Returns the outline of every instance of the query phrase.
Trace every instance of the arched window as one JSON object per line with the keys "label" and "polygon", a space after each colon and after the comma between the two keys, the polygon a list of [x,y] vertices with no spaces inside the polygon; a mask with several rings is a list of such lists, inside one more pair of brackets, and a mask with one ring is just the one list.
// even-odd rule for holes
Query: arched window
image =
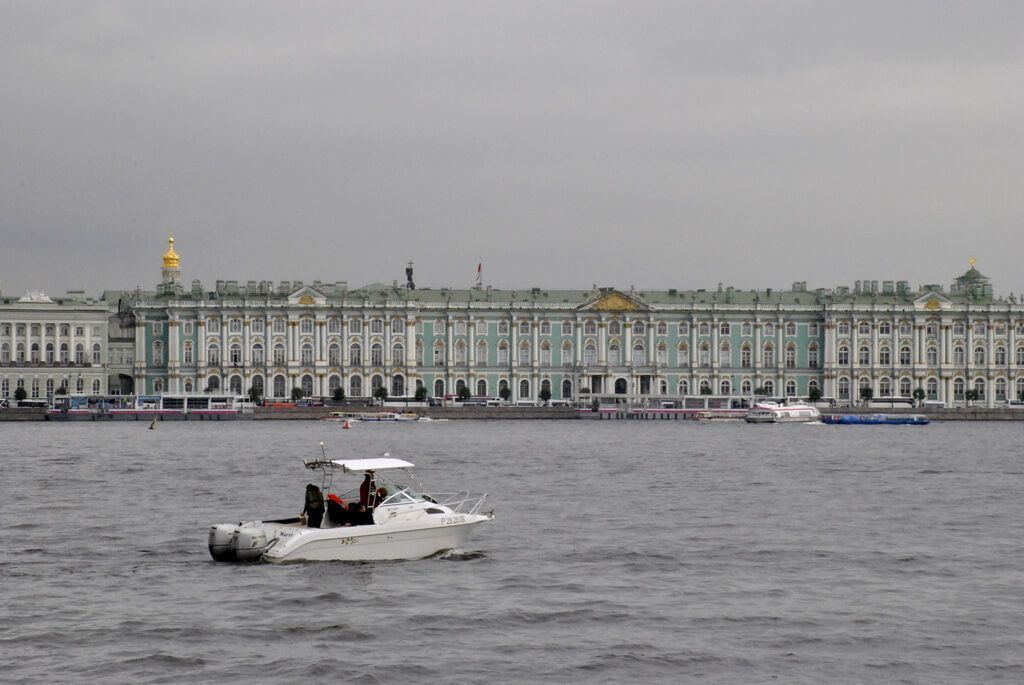
{"label": "arched window", "polygon": [[335,393],[341,386],[341,379],[339,375],[335,374],[331,374],[328,379],[328,390],[329,394],[333,397]]}
{"label": "arched window", "polygon": [[383,378],[380,374],[374,374],[371,378],[370,392],[371,396],[376,396],[378,392],[384,385]]}
{"label": "arched window", "polygon": [[434,343],[433,352],[433,366],[443,366],[445,363],[445,345],[443,341],[438,341]]}
{"label": "arched window", "polygon": [[616,336],[621,334],[621,324],[617,321],[613,321],[609,323],[608,330],[608,335],[616,335]]}
{"label": "arched window", "polygon": [[434,383],[434,397],[443,397],[445,393],[445,382],[441,379],[436,379]]}
{"label": "arched window", "polygon": [[678,365],[682,367],[690,365],[689,347],[687,343],[683,342],[678,344],[677,353]]}
{"label": "arched window", "polygon": [[819,348],[817,343],[811,342],[808,347],[808,367],[813,368],[818,368],[820,365]]}
{"label": "arched window", "polygon": [[859,348],[858,360],[858,364],[862,366],[870,365],[871,361],[871,356],[870,347],[864,345]]}
{"label": "arched window", "polygon": [[192,379],[186,379],[184,385],[184,389],[185,393],[192,393],[194,390],[194,385]]}
{"label": "arched window", "polygon": [[530,384],[528,380],[522,379],[519,384],[519,398],[524,399],[530,399]]}
{"label": "arched window", "polygon": [[241,364],[242,356],[241,345],[238,343],[232,343],[229,348],[229,356],[231,365],[236,366]]}
{"label": "arched window", "polygon": [[476,393],[478,397],[488,397],[487,388],[487,381],[482,378],[477,381]]}
{"label": "arched window", "polygon": [[300,359],[302,364],[308,365],[313,363],[313,345],[307,342],[302,344],[300,353],[301,355]]}
{"label": "arched window", "polygon": [[525,340],[520,343],[518,351],[518,364],[522,366],[527,366],[531,364],[530,355],[530,344]]}
{"label": "arched window", "polygon": [[667,324],[664,322],[658,322],[656,329],[656,335],[663,336],[667,335]]}
{"label": "arched window", "polygon": [[281,398],[286,396],[286,378],[282,375],[275,376],[273,385],[274,391],[273,396],[277,398]]}
{"label": "arched window", "polygon": [[596,323],[592,320],[587,320],[584,325],[584,335],[596,335]]}
{"label": "arched window", "polygon": [[220,380],[219,376],[213,375],[207,379],[207,387],[208,391],[216,391],[220,389]]}
{"label": "arched window", "polygon": [[688,395],[689,387],[688,381],[682,378],[678,383],[678,394],[682,396]]}
{"label": "arched window", "polygon": [[953,387],[954,399],[959,400],[963,400],[965,396],[965,381],[961,378],[956,378],[953,382]]}
{"label": "arched window", "polygon": [[[153,388],[155,393],[160,394],[163,392],[163,383],[162,379],[158,378],[154,380]],[[84,386],[83,379],[79,377],[76,384],[76,393],[84,393]]]}
{"label": "arched window", "polygon": [[911,363],[911,346],[905,345],[900,347],[899,356],[899,362],[901,366],[909,366]]}
{"label": "arched window", "polygon": [[741,368],[752,368],[752,349],[749,343],[744,343],[741,347]]}
{"label": "arched window", "polygon": [[371,345],[371,365],[375,366],[379,366],[383,364],[383,347],[380,343],[376,342]]}
{"label": "arched window", "polygon": [[506,379],[501,379],[499,382],[498,393],[499,397],[506,391],[509,389],[509,385]]}
{"label": "arched window", "polygon": [[720,346],[719,355],[719,362],[721,367],[726,368],[732,367],[733,365],[731,353],[731,344],[727,341],[723,341]]}
{"label": "arched window", "polygon": [[785,364],[786,368],[795,368],[796,366],[797,352],[795,343],[787,343],[785,354]]}
{"label": "arched window", "polygon": [[183,344],[183,364],[188,365],[192,365],[194,362],[194,358],[193,343],[190,341],[185,341]]}
{"label": "arched window", "polygon": [[711,394],[711,387],[709,379],[702,379],[699,384],[699,391],[701,395]]}
{"label": "arched window", "polygon": [[[159,366],[163,365],[163,354],[164,350],[162,341],[157,340],[153,344],[153,362],[155,366]],[[83,362],[79,360],[82,353],[82,344],[76,344],[76,365]]]}
{"label": "arched window", "polygon": [[256,375],[252,377],[250,389],[257,397],[263,397],[265,393],[264,383],[264,379],[262,375]]}
{"label": "arched window", "polygon": [[1020,366],[1024,366],[1024,346],[1020,346],[1016,348],[1015,355],[1015,361],[1016,365]]}
{"label": "arched window", "polygon": [[906,377],[900,379],[899,384],[899,393],[901,397],[910,397],[912,393],[912,383],[910,378]]}
{"label": "arched window", "polygon": [[5,364],[11,362],[10,353],[10,348],[9,344],[5,342],[0,347],[0,362]]}
{"label": "arched window", "polygon": [[395,342],[392,347],[391,363],[394,365],[405,365],[404,345],[399,342]]}
{"label": "arched window", "polygon": [[1024,401],[1024,378],[1018,378],[1015,382],[1015,399],[1019,401]]}
{"label": "arched window", "polygon": [[477,365],[488,366],[488,343],[484,340],[480,340],[477,342],[476,361]]}
{"label": "arched window", "polygon": [[541,382],[541,390],[542,394],[545,391],[550,394],[551,392],[551,383],[549,379],[543,379]]}
{"label": "arched window", "polygon": [[838,348],[837,363],[840,365],[850,365],[850,349],[845,345],[843,345]]}
{"label": "arched window", "polygon": [[357,343],[350,345],[349,356],[350,365],[355,366],[362,366],[361,350],[361,346]]}
{"label": "arched window", "polygon": [[242,378],[238,375],[232,375],[229,380],[229,386],[230,392],[236,395],[241,395],[242,391]]}
{"label": "arched window", "polygon": [[357,374],[351,376],[349,380],[349,397],[363,397],[363,390],[362,377]]}
{"label": "arched window", "polygon": [[927,365],[932,366],[938,366],[938,352],[937,348],[933,346],[929,346],[926,351],[926,361]]}
{"label": "arched window", "polygon": [[641,366],[646,365],[646,352],[643,344],[639,342],[634,344],[632,352],[632,364],[636,366]]}
{"label": "arched window", "polygon": [[567,340],[562,344],[560,361],[562,366],[571,366],[574,360],[573,347],[572,342]]}
{"label": "arched window", "polygon": [[218,345],[210,345],[207,349],[207,364],[213,366],[220,366],[220,350]]}
{"label": "arched window", "polygon": [[507,366],[509,363],[509,349],[507,341],[501,341],[498,347],[497,360],[498,366]]}
{"label": "arched window", "polygon": [[278,342],[274,345],[273,352],[273,361],[275,365],[285,365],[285,347],[283,343]]}
{"label": "arched window", "polygon": [[608,352],[608,365],[617,366],[621,364],[621,350],[618,341],[614,341],[609,345]]}
{"label": "arched window", "polygon": [[328,350],[328,363],[332,366],[337,366],[341,364],[341,346],[335,342],[329,345]]}
{"label": "arched window", "polygon": [[457,396],[461,394],[467,388],[465,380],[460,378],[456,380],[455,388],[455,392]]}
{"label": "arched window", "polygon": [[720,383],[720,395],[731,395],[731,382],[727,379],[723,379]]}
{"label": "arched window", "polygon": [[39,363],[40,359],[40,347],[38,343],[32,343],[30,351],[30,358],[31,362],[35,364]]}
{"label": "arched window", "polygon": [[309,374],[305,374],[301,377],[300,386],[303,397],[313,397],[313,377]]}
{"label": "arched window", "polygon": [[752,382],[748,379],[744,379],[741,384],[741,395],[748,396],[752,394]]}
{"label": "arched window", "polygon": [[719,332],[720,336],[727,336],[731,335],[731,326],[729,322],[724,322],[724,321],[720,323]]}
{"label": "arched window", "polygon": [[974,349],[974,364],[980,366],[985,364],[985,349],[983,346],[979,346]]}
{"label": "arched window", "polygon": [[593,365],[597,363],[597,350],[595,345],[592,341],[588,341],[584,348],[584,355],[583,360],[585,365]]}
{"label": "arched window", "polygon": [[[54,382],[52,378],[48,378],[46,381],[46,393],[47,397],[52,397],[54,393]],[[97,392],[93,394],[98,394],[98,390]],[[96,382],[98,383],[98,379]]]}
{"label": "arched window", "polygon": [[561,386],[561,398],[567,400],[572,399],[573,394],[572,389],[573,391],[572,381],[568,379],[563,379]]}
{"label": "arched window", "polygon": [[658,344],[656,351],[656,359],[658,364],[663,366],[668,364],[668,359],[667,344],[663,341]]}
{"label": "arched window", "polygon": [[640,320],[634,322],[632,327],[632,331],[634,335],[644,335],[645,331],[645,324]]}
{"label": "arched window", "polygon": [[879,349],[878,358],[878,362],[880,366],[891,366],[891,353],[888,345],[882,345]]}
{"label": "arched window", "polygon": [[775,365],[774,345],[770,342],[764,344],[763,357],[763,363],[766,367]]}
{"label": "arched window", "polygon": [[953,364],[961,366],[965,364],[965,352],[964,347],[958,345],[954,347],[953,354]]}
{"label": "arched window", "polygon": [[551,346],[549,341],[545,341],[541,344],[540,355],[540,364],[543,366],[550,366],[552,362]]}
{"label": "arched window", "polygon": [[926,384],[926,398],[932,400],[938,400],[938,381],[935,377],[927,379]]}
{"label": "arched window", "polygon": [[786,381],[785,390],[787,397],[792,397],[796,396],[797,392],[797,386],[795,380],[791,379]]}
{"label": "arched window", "polygon": [[710,367],[711,362],[710,359],[710,345],[705,341],[700,343],[698,352],[699,360],[699,365],[702,367]]}
{"label": "arched window", "polygon": [[817,379],[813,378],[808,381],[808,393],[811,394],[815,390],[819,390],[819,385]]}
{"label": "arched window", "polygon": [[404,376],[397,374],[392,377],[391,390],[390,395],[398,397],[404,396],[405,392],[405,385]]}
{"label": "arched window", "polygon": [[424,350],[423,345],[421,341],[417,340],[415,344],[415,353],[416,363],[420,365],[424,365]]}
{"label": "arched window", "polygon": [[984,379],[979,377],[975,379],[974,385],[974,389],[977,394],[979,400],[985,399],[986,383]]}
{"label": "arched window", "polygon": [[775,393],[774,388],[774,382],[771,380],[765,380],[762,387],[764,388],[765,392],[768,396],[774,396]]}
{"label": "arched window", "polygon": [[838,381],[838,399],[845,400],[850,400],[850,379],[846,377],[841,377]]}
{"label": "arched window", "polygon": [[[45,346],[45,362],[48,364],[54,364],[54,348],[53,343],[47,343]],[[100,363],[98,358],[94,353],[94,359],[93,363],[96,364]],[[95,348],[99,347],[97,343],[94,347]]]}
{"label": "arched window", "polygon": [[1005,401],[1006,399],[1007,386],[1006,379],[1000,377],[995,380],[995,401]]}
{"label": "arched window", "polygon": [[1006,348],[1002,346],[998,346],[995,350],[994,355],[994,363],[997,365],[1006,365]]}

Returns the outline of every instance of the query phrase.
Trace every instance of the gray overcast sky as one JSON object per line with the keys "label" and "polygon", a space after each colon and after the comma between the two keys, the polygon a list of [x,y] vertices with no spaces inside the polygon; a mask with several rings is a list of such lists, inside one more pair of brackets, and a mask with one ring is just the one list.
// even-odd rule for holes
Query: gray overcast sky
{"label": "gray overcast sky", "polygon": [[0,287],[10,296],[34,287],[48,290],[154,287],[169,233],[176,237],[186,279],[348,280],[351,286],[403,278],[404,263],[413,258],[419,286],[470,286],[481,258],[485,282],[498,287],[588,287],[593,284],[640,288],[787,287],[797,279],[822,288],[869,278],[949,283],[973,254],[1000,294],[1024,290],[1020,266],[1024,243],[1024,3],[1020,2],[478,2],[7,2],[0,4]]}

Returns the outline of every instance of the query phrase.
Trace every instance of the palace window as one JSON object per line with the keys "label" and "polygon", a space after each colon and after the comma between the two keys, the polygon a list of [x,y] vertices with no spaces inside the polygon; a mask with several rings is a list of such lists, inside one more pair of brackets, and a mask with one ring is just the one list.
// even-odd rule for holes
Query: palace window
{"label": "palace window", "polygon": [[[153,335],[163,335],[163,322],[157,321],[153,323]],[[76,335],[80,336],[84,334],[84,329],[81,327],[76,327]]]}
{"label": "palace window", "polygon": [[182,327],[183,329],[183,335],[190,336],[194,334],[194,322],[190,321],[184,322]]}
{"label": "palace window", "polygon": [[1015,353],[1015,362],[1017,366],[1024,366],[1024,346],[1017,346]]}
{"label": "palace window", "polygon": [[850,324],[844,321],[839,323],[837,329],[837,334],[841,336],[846,336],[850,335]]}
{"label": "palace window", "polygon": [[900,379],[899,384],[899,391],[901,397],[910,397],[912,392],[911,383],[911,379],[906,377]]}
{"label": "palace window", "polygon": [[763,329],[764,327],[764,337],[774,337],[775,333],[775,327],[773,323],[765,323]]}
{"label": "palace window", "polygon": [[341,322],[339,318],[335,317],[330,317],[327,321],[328,332],[332,334],[339,334],[341,331]]}
{"label": "palace window", "polygon": [[220,321],[218,318],[214,318],[210,317],[207,321],[206,329],[209,334],[220,334]]}
{"label": "palace window", "polygon": [[1016,324],[1015,330],[1017,335],[1024,335],[1024,321],[1018,321]]}
{"label": "palace window", "polygon": [[926,398],[930,400],[938,400],[938,383],[937,379],[933,378],[929,378],[926,383]]}
{"label": "palace window", "polygon": [[752,336],[752,324],[749,322],[743,322],[741,326],[741,336]]}
{"label": "palace window", "polygon": [[242,323],[241,319],[235,318],[229,319],[229,333],[234,334],[240,334],[242,330]]}
{"label": "palace window", "polygon": [[878,361],[879,359],[879,365],[884,366],[889,366],[891,363],[891,353],[889,347],[886,345],[882,345],[879,350]]}
{"label": "palace window", "polygon": [[503,341],[499,346],[497,352],[497,364],[500,366],[507,366],[509,363],[509,349],[507,344]]}
{"label": "palace window", "polygon": [[899,362],[901,366],[909,366],[911,363],[911,348],[908,346],[901,346],[899,353]]}
{"label": "palace window", "polygon": [[858,335],[865,336],[870,334],[870,323],[866,322],[860,322],[858,326]]}
{"label": "palace window", "polygon": [[242,363],[242,354],[241,345],[237,343],[232,343],[229,349],[229,354],[230,364],[237,366]]}
{"label": "palace window", "polygon": [[667,335],[667,324],[664,322],[659,322],[656,326],[656,335],[663,336]]}
{"label": "palace window", "polygon": [[771,380],[766,380],[763,384],[764,392],[769,396],[774,396],[775,393],[774,388],[774,382]]}
{"label": "palace window", "polygon": [[278,317],[280,318],[274,318],[272,327],[273,333],[278,334],[284,334],[286,331],[286,319]]}
{"label": "palace window", "polygon": [[613,341],[608,348],[608,365],[617,366],[621,364],[621,351],[617,341]]}
{"label": "palace window", "polygon": [[953,392],[955,400],[964,400],[965,394],[965,381],[961,378],[955,378],[953,384]]}
{"label": "palace window", "polygon": [[415,354],[416,362],[419,366],[424,364],[424,349],[422,341],[417,340],[415,344]]}
{"label": "palace window", "polygon": [[[286,355],[284,343],[278,343],[274,345],[273,352],[273,361],[275,365],[281,365],[285,364],[285,357]],[[278,397],[282,395],[274,395]]]}
{"label": "palace window", "polygon": [[574,359],[574,351],[572,341],[566,340],[563,344],[561,350],[561,366],[572,366]]}
{"label": "palace window", "polygon": [[888,377],[882,377],[879,382],[879,393],[880,397],[890,397],[892,393],[891,382]]}
{"label": "palace window", "polygon": [[530,321],[524,320],[519,322],[518,329],[520,335],[528,335],[531,329],[530,326]]}
{"label": "palace window", "polygon": [[763,360],[764,366],[775,366],[775,361],[774,346],[770,342],[765,344],[763,351]]}
{"label": "palace window", "polygon": [[1015,382],[1015,398],[1020,401],[1024,401],[1024,378],[1018,378]]}
{"label": "palace window", "polygon": [[752,382],[748,379],[743,379],[741,386],[741,395],[752,395]]}
{"label": "palace window", "polygon": [[[45,349],[45,359],[46,363],[50,364],[54,364],[54,348],[53,343],[47,343]],[[94,363],[99,363],[99,362],[94,360]]]}
{"label": "palace window", "polygon": [[994,325],[995,336],[1005,336],[1006,334],[1007,328],[1005,323],[1000,322]]}
{"label": "palace window", "polygon": [[545,320],[541,322],[540,327],[540,335],[551,335],[551,326],[550,322]]}
{"label": "palace window", "polygon": [[819,336],[819,324],[816,322],[812,322],[808,324],[808,337],[815,337]]}
{"label": "palace window", "polygon": [[986,396],[986,383],[984,379],[979,377],[975,379],[974,388],[976,393],[979,400],[984,400]]}
{"label": "palace window", "polygon": [[454,352],[455,360],[454,358],[455,363],[460,364],[464,364],[466,361],[466,348],[464,342],[460,340],[456,342]]}
{"label": "palace window", "polygon": [[253,334],[258,335],[263,335],[265,331],[265,323],[264,319],[260,318],[255,318],[250,320],[250,324],[251,328]]}
{"label": "palace window", "polygon": [[543,366],[550,366],[552,362],[552,357],[550,345],[547,341],[542,345],[540,351],[540,364]]}
{"label": "palace window", "polygon": [[[361,335],[363,331],[363,322],[361,318],[353,318],[348,320],[348,325],[349,333],[353,335]],[[443,327],[443,321],[442,324]]]}
{"label": "palace window", "polygon": [[710,347],[707,342],[702,342],[698,349],[699,365],[702,367],[710,367],[711,363],[710,356]]}
{"label": "palace window", "polygon": [[220,348],[216,345],[210,345],[207,350],[207,363],[210,365],[220,365]]}
{"label": "palace window", "polygon": [[986,327],[985,323],[981,322],[976,322],[973,327],[973,335],[977,337],[983,337],[986,333]]}
{"label": "palace window", "polygon": [[645,349],[642,343],[637,343],[633,345],[632,356],[632,361],[633,365],[638,366],[646,365],[647,362]]}
{"label": "palace window", "polygon": [[395,365],[405,365],[404,350],[404,345],[399,342],[392,345],[392,356],[391,363]]}
{"label": "palace window", "polygon": [[464,336],[467,332],[467,326],[465,321],[460,319],[455,321],[454,328],[454,334]]}
{"label": "palace window", "polygon": [[373,318],[370,323],[370,329],[371,335],[379,335],[383,334],[383,329],[384,327],[383,320],[378,318]]}
{"label": "palace window", "polygon": [[585,365],[593,365],[597,363],[597,352],[596,347],[593,342],[588,342],[584,348],[584,358],[583,360]]}
{"label": "palace window", "polygon": [[509,333],[509,321],[505,320],[500,320],[498,323],[498,335],[507,336]]}
{"label": "palace window", "polygon": [[958,345],[953,348],[953,363],[956,365],[964,365],[966,361],[964,347]]}
{"label": "palace window", "polygon": [[731,347],[728,341],[723,341],[720,346],[719,361],[721,367],[732,367]]}
{"label": "palace window", "polygon": [[383,356],[383,346],[379,343],[374,342],[371,346],[371,365],[378,366],[382,365],[384,363]]}
{"label": "palace window", "polygon": [[403,334],[405,328],[403,320],[399,318],[396,318],[391,321],[391,334],[394,336],[398,336]]}
{"label": "palace window", "polygon": [[328,350],[328,363],[333,366],[338,366],[341,362],[341,346],[337,343],[330,343]]}
{"label": "palace window", "polygon": [[445,347],[442,342],[438,342],[433,348],[433,366],[443,366],[445,362]]}
{"label": "palace window", "polygon": [[813,390],[818,390],[819,387],[818,382],[816,379],[813,378],[808,381],[808,391],[809,395]]}
{"label": "palace window", "polygon": [[819,349],[817,343],[811,343],[808,347],[808,366],[811,368],[817,368],[820,366]]}
{"label": "palace window", "polygon": [[858,363],[863,366],[870,365],[871,359],[870,348],[866,346],[862,346],[859,348]]}
{"label": "palace window", "polygon": [[477,342],[476,360],[477,364],[486,366],[488,362],[488,344],[484,339]]}
{"label": "palace window", "polygon": [[797,329],[796,324],[792,322],[788,322],[785,327],[785,335],[788,337],[792,337],[797,335]]}
{"label": "palace window", "polygon": [[678,345],[677,351],[678,365],[681,366],[688,366],[690,363],[689,347],[687,343],[683,342]]}
{"label": "palace window", "polygon": [[878,328],[878,332],[880,336],[890,336],[892,332],[892,328],[890,323],[884,321],[879,324]]}
{"label": "palace window", "polygon": [[796,396],[797,392],[797,388],[796,383],[793,379],[789,379],[786,383],[786,397],[792,397]]}
{"label": "palace window", "polygon": [[679,395],[684,396],[688,394],[689,385],[687,380],[681,379],[678,384],[677,390]]}
{"label": "palace window", "polygon": [[616,336],[621,334],[621,324],[617,321],[613,321],[609,323],[608,330],[609,335],[616,335]]}
{"label": "palace window", "polygon": [[995,399],[998,401],[1006,401],[1007,384],[1006,379],[1000,377],[995,380]]}
{"label": "palace window", "polygon": [[349,361],[351,366],[362,366],[361,345],[356,343],[350,346],[349,355]]}
{"label": "palace window", "polygon": [[257,342],[252,345],[252,360],[254,365],[263,365],[265,362],[264,348],[262,343]]}
{"label": "palace window", "polygon": [[974,364],[979,366],[985,364],[985,348],[981,346],[977,346],[974,351]]}
{"label": "palace window", "polygon": [[305,317],[300,320],[300,333],[306,335],[313,334],[314,330],[314,319],[311,317]]}
{"label": "palace window", "polygon": [[794,344],[790,343],[786,348],[785,353],[785,364],[786,368],[796,368],[796,360],[797,356],[796,352],[796,348]]}
{"label": "palace window", "polygon": [[193,364],[193,343],[190,341],[185,341],[183,345],[183,363],[187,365]]}
{"label": "palace window", "polygon": [[731,333],[731,324],[728,322],[721,322],[719,328],[719,334],[722,336],[729,336]]}
{"label": "palace window", "polygon": [[933,346],[929,346],[926,351],[926,361],[927,365],[932,366],[938,366],[938,352],[937,348]]}
{"label": "palace window", "polygon": [[958,321],[953,324],[953,336],[964,336],[966,328],[964,323],[962,321]]}
{"label": "palace window", "polygon": [[720,383],[720,395],[730,395],[732,389],[731,382],[727,379],[723,379]]}
{"label": "palace window", "polygon": [[690,331],[690,327],[688,322],[680,322],[678,325],[678,336],[688,336]]}
{"label": "palace window", "polygon": [[707,322],[703,322],[699,324],[698,331],[698,335],[702,336],[706,336],[710,335],[710,326]]}
{"label": "palace window", "polygon": [[850,379],[842,376],[838,381],[838,399],[843,400],[850,400]]}
{"label": "palace window", "polygon": [[[163,365],[163,352],[164,354],[163,342],[158,340],[153,343],[153,362],[155,366],[159,366]],[[76,345],[76,364],[83,363],[78,359],[81,352],[82,345],[80,343]]]}
{"label": "palace window", "polygon": [[741,368],[752,368],[752,350],[750,344],[744,344],[741,348]]}
{"label": "palace window", "polygon": [[525,366],[530,364],[530,347],[528,342],[524,341],[520,345],[518,351],[518,364]]}
{"label": "palace window", "polygon": [[573,331],[573,322],[568,320],[561,323],[561,335],[572,335]]}
{"label": "palace window", "polygon": [[644,335],[645,331],[645,326],[644,322],[640,321],[634,321],[632,327],[632,331],[634,335]]}
{"label": "palace window", "polygon": [[938,329],[937,325],[933,322],[928,322],[925,327],[926,335],[930,337],[936,337]]}

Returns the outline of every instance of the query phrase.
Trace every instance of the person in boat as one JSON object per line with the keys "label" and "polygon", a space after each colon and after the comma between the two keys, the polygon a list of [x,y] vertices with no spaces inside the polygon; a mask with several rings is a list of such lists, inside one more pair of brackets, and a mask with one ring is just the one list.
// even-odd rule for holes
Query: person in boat
{"label": "person in boat", "polygon": [[377,507],[388,497],[388,493],[385,487],[380,487],[376,489],[375,494],[373,500],[373,507]]}
{"label": "person in boat", "polygon": [[328,519],[337,526],[341,526],[352,525],[348,510],[345,506],[344,501],[336,494],[330,493],[327,499],[326,506]]}
{"label": "person in boat", "polygon": [[360,501],[359,503],[361,507],[369,507],[373,505],[370,502],[370,494],[376,490],[372,471],[367,471],[364,476],[364,480],[360,485],[359,494],[360,492]]}
{"label": "person in boat", "polygon": [[322,521],[325,512],[325,508],[323,495],[319,488],[313,484],[308,484],[306,488],[305,499],[305,505],[302,514],[306,518],[308,527],[320,528]]}

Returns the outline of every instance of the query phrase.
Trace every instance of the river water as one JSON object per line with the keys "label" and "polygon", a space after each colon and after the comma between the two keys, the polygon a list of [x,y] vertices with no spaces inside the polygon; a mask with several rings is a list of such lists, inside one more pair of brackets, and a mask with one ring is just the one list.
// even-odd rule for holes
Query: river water
{"label": "river water", "polygon": [[[150,431],[145,423],[0,424],[0,680],[11,682],[545,682],[1021,682],[1024,678],[1024,431],[1015,423],[946,423],[924,427],[775,425],[694,422],[454,421],[407,425],[357,425],[347,432],[330,422],[167,422]],[[417,464],[417,474],[429,488],[486,490],[497,517],[455,554],[416,562],[241,565],[212,562],[205,545],[210,523],[298,515],[309,476],[299,460],[318,456],[321,439],[332,457],[365,457],[387,452]]]}

